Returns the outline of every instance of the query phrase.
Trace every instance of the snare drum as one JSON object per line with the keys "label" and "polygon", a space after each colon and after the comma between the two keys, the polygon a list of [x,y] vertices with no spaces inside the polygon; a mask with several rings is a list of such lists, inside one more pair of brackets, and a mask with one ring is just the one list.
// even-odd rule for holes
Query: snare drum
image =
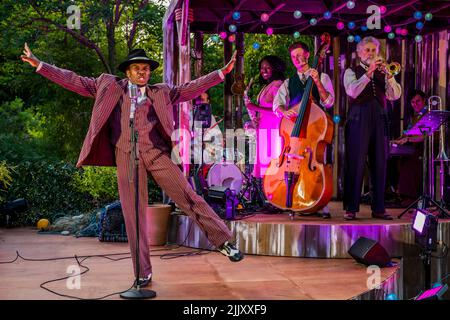
{"label": "snare drum", "polygon": [[219,186],[226,187],[237,192],[240,192],[243,182],[243,174],[235,164],[229,163],[217,163],[213,164],[206,164],[201,167],[200,173],[204,179],[208,187]]}

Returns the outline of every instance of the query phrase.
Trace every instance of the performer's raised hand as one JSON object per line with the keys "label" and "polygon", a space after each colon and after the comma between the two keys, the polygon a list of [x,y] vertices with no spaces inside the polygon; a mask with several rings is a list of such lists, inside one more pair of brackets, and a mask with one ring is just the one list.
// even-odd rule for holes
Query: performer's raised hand
{"label": "performer's raised hand", "polygon": [[21,55],[21,57],[22,61],[27,62],[32,66],[36,68],[37,67],[39,66],[40,62],[40,60],[36,58],[32,52],[29,48],[26,42],[24,46],[24,52],[23,50],[24,55]]}
{"label": "performer's raised hand", "polygon": [[234,52],[230,60],[225,67],[224,67],[220,70],[224,73],[222,74],[227,74],[231,72],[231,71],[234,67],[236,61],[236,57],[237,51],[234,51]]}

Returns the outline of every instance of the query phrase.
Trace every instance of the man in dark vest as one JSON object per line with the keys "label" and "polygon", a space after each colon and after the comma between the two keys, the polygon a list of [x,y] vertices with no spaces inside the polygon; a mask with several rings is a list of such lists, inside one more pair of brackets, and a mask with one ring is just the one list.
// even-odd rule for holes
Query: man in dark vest
{"label": "man in dark vest", "polygon": [[344,86],[349,98],[350,107],[347,115],[345,133],[345,160],[344,202],[345,220],[354,220],[359,209],[360,199],[365,165],[367,156],[369,161],[370,177],[372,188],[372,217],[382,219],[391,220],[392,218],[385,210],[384,198],[386,174],[386,167],[388,148],[388,123],[386,105],[387,100],[398,100],[401,95],[401,87],[393,76],[382,71],[383,63],[379,56],[380,42],[372,37],[366,37],[357,44],[358,63],[355,70],[348,68],[344,75]]}
{"label": "man in dark vest", "polygon": [[[288,48],[292,62],[297,70],[295,75],[285,80],[279,89],[277,94],[274,99],[273,106],[273,110],[277,115],[292,119],[297,117],[304,90],[305,90],[308,77],[313,79],[312,95],[313,103],[328,108],[332,107],[334,103],[334,91],[331,79],[326,73],[320,73],[315,69],[310,67],[308,63],[310,52],[307,44],[300,42],[295,42]],[[328,206],[322,209],[323,218],[330,218]]]}

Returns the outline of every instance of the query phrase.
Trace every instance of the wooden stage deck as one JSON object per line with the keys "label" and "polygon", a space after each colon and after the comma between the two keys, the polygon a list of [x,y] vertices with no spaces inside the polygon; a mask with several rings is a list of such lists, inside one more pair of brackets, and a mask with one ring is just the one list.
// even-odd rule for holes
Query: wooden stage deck
{"label": "wooden stage deck", "polygon": [[[380,269],[381,273],[382,290],[368,290],[367,283],[369,275],[366,268],[351,259],[320,259],[247,255],[244,260],[238,263],[233,263],[219,253],[211,252],[201,255],[184,256],[174,259],[161,259],[160,255],[169,253],[196,252],[195,249],[183,247],[172,250],[170,246],[152,247],[152,260],[154,271],[153,285],[149,288],[157,292],[156,300],[314,300],[383,299],[384,292],[393,292],[398,294],[401,290],[401,261],[394,267]],[[81,263],[91,269],[81,277],[81,288],[69,290],[66,285],[67,280],[45,284],[47,288],[62,294],[91,299],[128,289],[133,281],[131,261],[127,243],[108,243],[100,242],[95,238],[75,238],[71,236],[40,234],[34,228],[21,228],[17,229],[0,229],[0,262],[11,261],[16,257],[16,250],[23,257],[29,259],[43,259],[78,256],[80,261],[87,255],[108,255],[112,258],[126,258],[115,262],[104,258],[90,258]],[[47,261],[26,261],[19,259],[12,263],[0,265],[0,299],[42,299],[46,300],[66,299],[39,287],[43,282],[68,276],[72,266],[77,265],[74,258],[61,260]],[[120,299],[120,295],[116,294],[106,299]],[[118,256],[114,253],[126,253]]]}

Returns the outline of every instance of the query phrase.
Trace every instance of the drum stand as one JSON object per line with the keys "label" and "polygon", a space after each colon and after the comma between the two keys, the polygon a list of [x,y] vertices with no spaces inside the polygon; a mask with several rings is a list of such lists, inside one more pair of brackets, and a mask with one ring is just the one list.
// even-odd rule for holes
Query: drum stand
{"label": "drum stand", "polygon": [[[250,172],[248,175],[244,172],[241,173],[245,176],[246,183],[245,187],[241,190],[240,195],[241,200],[243,204],[252,206],[264,207],[266,202],[264,194],[260,185],[257,178],[255,178]],[[248,191],[249,195],[248,199],[245,198],[245,194],[246,194]],[[246,200],[247,204],[242,200],[242,199]]]}

